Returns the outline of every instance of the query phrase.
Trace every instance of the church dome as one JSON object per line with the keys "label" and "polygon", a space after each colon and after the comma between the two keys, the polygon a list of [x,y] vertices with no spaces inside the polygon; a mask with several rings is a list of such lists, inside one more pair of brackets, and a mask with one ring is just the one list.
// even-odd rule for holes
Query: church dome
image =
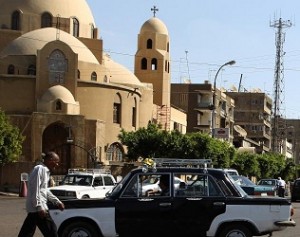
{"label": "church dome", "polygon": [[143,85],[135,75],[125,67],[122,65],[112,60],[109,56],[105,55],[104,56],[104,61],[105,67],[109,70],[111,77],[110,76],[110,81],[111,83],[127,85],[127,86],[142,87]]}
{"label": "church dome", "polygon": [[140,31],[140,34],[147,33],[156,33],[168,35],[168,31],[166,25],[159,19],[155,17],[152,17],[143,24]]}
{"label": "church dome", "polygon": [[80,24],[85,25],[95,24],[93,16],[91,11],[86,1],[86,0],[42,0],[0,0],[0,6],[1,4],[0,12],[0,16],[7,16],[10,23],[11,15],[15,10],[20,10],[22,14],[27,15],[40,15],[45,12],[49,12],[53,16],[59,16],[63,18],[68,18],[75,17],[79,20]]}
{"label": "church dome", "polygon": [[[54,28],[42,28],[25,34],[21,36],[14,40],[0,52],[0,59],[10,55],[37,55],[37,50],[41,49],[48,43],[56,40],[57,34],[57,30]],[[80,41],[76,38],[69,34],[63,31],[60,31],[59,36],[59,41],[63,42],[68,45],[73,51],[78,54],[78,60],[81,61],[90,63],[99,64],[96,58],[90,50]]]}
{"label": "church dome", "polygon": [[57,85],[50,87],[44,94],[41,99],[42,101],[47,102],[51,102],[55,100],[59,99],[65,103],[74,104],[76,103],[74,98],[70,91],[64,87],[60,85]]}

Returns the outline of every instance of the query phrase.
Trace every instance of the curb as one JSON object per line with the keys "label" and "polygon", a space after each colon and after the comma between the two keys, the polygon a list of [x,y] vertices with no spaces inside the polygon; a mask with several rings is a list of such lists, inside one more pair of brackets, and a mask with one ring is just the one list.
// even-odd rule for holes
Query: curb
{"label": "curb", "polygon": [[0,192],[0,196],[8,196],[15,197],[19,197],[19,194],[15,193],[4,192]]}

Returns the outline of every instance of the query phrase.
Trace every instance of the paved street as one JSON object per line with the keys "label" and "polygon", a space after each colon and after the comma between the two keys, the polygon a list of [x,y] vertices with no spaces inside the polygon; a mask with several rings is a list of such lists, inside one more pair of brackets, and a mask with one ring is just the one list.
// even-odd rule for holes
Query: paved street
{"label": "paved street", "polygon": [[[10,237],[17,237],[18,233],[26,215],[25,206],[25,198],[16,197],[0,196],[0,213],[2,214],[0,218],[0,224],[1,236]],[[274,232],[273,237],[298,237],[300,232],[300,202],[296,203],[293,203],[294,208],[296,213],[293,219],[297,222],[297,226],[293,228],[287,228],[286,230],[278,232]],[[42,237],[42,235],[38,229],[37,229],[35,237]],[[268,236],[263,236],[266,237]]]}

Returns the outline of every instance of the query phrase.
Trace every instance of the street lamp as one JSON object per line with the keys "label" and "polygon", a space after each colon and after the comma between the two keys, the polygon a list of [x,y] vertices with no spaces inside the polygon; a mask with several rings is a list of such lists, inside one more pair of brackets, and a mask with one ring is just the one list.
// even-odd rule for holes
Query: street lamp
{"label": "street lamp", "polygon": [[216,112],[216,83],[218,75],[222,68],[229,65],[234,65],[236,62],[234,60],[230,60],[232,61],[227,62],[219,67],[218,71],[217,71],[215,76],[214,79],[213,96],[213,102],[212,119],[212,137],[215,137],[215,128]]}

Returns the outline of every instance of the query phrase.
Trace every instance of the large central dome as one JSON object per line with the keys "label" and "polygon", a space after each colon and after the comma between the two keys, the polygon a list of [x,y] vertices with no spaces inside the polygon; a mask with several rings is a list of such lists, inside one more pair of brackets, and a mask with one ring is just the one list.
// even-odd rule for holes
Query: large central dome
{"label": "large central dome", "polygon": [[0,6],[1,4],[0,13],[0,17],[7,16],[10,20],[11,15],[14,11],[19,10],[25,15],[30,14],[35,14],[40,15],[45,12],[48,12],[54,16],[59,16],[67,18],[76,16],[81,23],[86,24],[95,24],[93,16],[91,11],[86,1],[87,0],[0,0]]}

